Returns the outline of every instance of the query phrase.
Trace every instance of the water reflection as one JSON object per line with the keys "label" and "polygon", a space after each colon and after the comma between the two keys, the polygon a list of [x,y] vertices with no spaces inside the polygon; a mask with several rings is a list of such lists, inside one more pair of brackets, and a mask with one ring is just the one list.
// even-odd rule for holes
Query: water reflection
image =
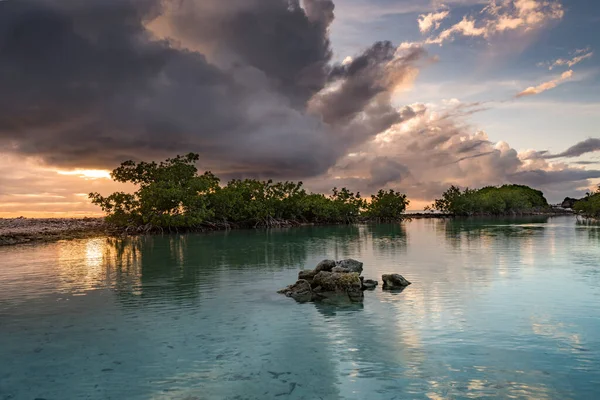
{"label": "water reflection", "polygon": [[[0,360],[0,398],[65,398],[65,392],[74,398],[183,399],[226,398],[382,399],[399,398],[592,398],[600,384],[600,320],[596,306],[600,295],[597,236],[568,218],[554,219],[469,221],[415,220],[399,224],[317,227],[263,231],[238,231],[209,234],[97,239],[0,250]],[[402,292],[366,291],[364,303],[329,304],[325,303],[299,304],[274,292],[296,279],[298,269],[314,267],[320,259],[348,257],[364,261],[366,278],[379,278],[382,273],[401,273],[414,283]]]}
{"label": "water reflection", "polygon": [[447,238],[448,242],[457,247],[474,240],[487,240],[491,238],[500,238],[504,239],[513,238],[520,239],[537,235],[544,230],[550,219],[549,217],[541,216],[529,216],[531,217],[497,218],[463,218],[436,220],[434,221],[436,229]]}
{"label": "water reflection", "polygon": [[377,225],[310,227],[291,229],[277,229],[266,231],[237,231],[198,235],[146,236],[120,238],[102,238],[60,245],[56,273],[60,280],[59,291],[78,294],[102,287],[110,287],[129,304],[133,296],[151,300],[171,298],[176,299],[194,298],[216,286],[228,286],[226,280],[231,278],[230,273],[234,271],[242,278],[258,270],[262,272],[269,270],[273,272],[314,267],[319,260],[325,258],[343,258],[349,254],[357,258],[374,251],[393,254],[406,251],[407,237],[405,225]]}

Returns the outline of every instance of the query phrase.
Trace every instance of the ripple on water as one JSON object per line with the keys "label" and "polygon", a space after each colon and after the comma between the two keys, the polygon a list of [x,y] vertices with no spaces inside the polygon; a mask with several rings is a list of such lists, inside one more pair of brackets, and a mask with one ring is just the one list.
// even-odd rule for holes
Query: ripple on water
{"label": "ripple on water", "polygon": [[[400,224],[297,228],[287,230],[222,232],[205,235],[163,236],[122,239],[102,238],[0,249],[0,390],[0,398],[53,398],[202,399],[209,398],[376,399],[521,398],[526,399],[593,398],[600,386],[600,313],[596,305],[600,289],[598,282],[599,237],[593,230],[576,227],[572,217],[542,221],[416,220]],[[299,304],[274,292],[295,279],[299,268],[313,267],[320,259],[350,257],[364,261],[366,278],[379,278],[382,273],[400,272],[414,283],[400,294],[379,289],[366,293],[364,303],[345,307],[313,303]]]}

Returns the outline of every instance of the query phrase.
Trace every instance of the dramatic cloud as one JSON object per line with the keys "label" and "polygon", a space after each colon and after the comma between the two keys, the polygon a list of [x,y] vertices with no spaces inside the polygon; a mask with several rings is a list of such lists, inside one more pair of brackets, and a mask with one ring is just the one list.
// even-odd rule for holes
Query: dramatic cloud
{"label": "dramatic cloud", "polygon": [[159,0],[21,0],[0,3],[0,145],[25,156],[37,156],[53,166],[86,168],[110,168],[127,158],[161,158],[177,153],[193,151],[201,154],[201,166],[229,176],[262,176],[301,177],[315,175],[329,168],[346,148],[367,139],[401,120],[401,116],[388,102],[395,87],[410,81],[416,74],[415,64],[426,55],[422,48],[398,51],[389,43],[378,43],[345,66],[332,65],[328,29],[335,15],[331,0],[286,1],[282,0],[188,0],[163,2]]}
{"label": "dramatic cloud", "polygon": [[579,169],[562,164],[554,165],[539,157],[531,157],[530,153],[520,154],[506,143],[490,141],[485,132],[476,130],[464,123],[463,117],[481,109],[481,104],[454,104],[442,109],[437,109],[421,104],[415,104],[405,109],[404,113],[415,116],[395,125],[340,159],[324,176],[307,182],[311,187],[324,191],[333,186],[347,186],[365,193],[370,193],[381,187],[399,189],[407,193],[412,200],[426,201],[438,196],[452,184],[464,187],[477,187],[510,183],[528,184],[547,191],[555,202],[566,192],[583,193],[590,184],[589,179],[600,178],[600,171]]}
{"label": "dramatic cloud", "polygon": [[572,70],[570,70],[563,73],[558,77],[549,81],[545,82],[533,87],[529,87],[516,95],[517,98],[539,94],[554,88],[568,80],[572,78],[573,74],[574,74]]}
{"label": "dramatic cloud", "polygon": [[435,30],[439,29],[441,23],[444,19],[448,17],[450,11],[440,11],[438,12],[420,15],[418,21],[419,29],[422,34],[426,33],[433,29]]}
{"label": "dramatic cloud", "polygon": [[460,22],[441,32],[437,35],[426,40],[427,44],[442,44],[448,41],[452,41],[456,36],[477,37],[489,39],[497,35],[508,32],[525,33],[539,28],[554,20],[560,20],[564,15],[564,10],[561,3],[557,0],[491,0],[477,17],[469,16],[464,16]]}
{"label": "dramatic cloud", "polygon": [[[534,182],[554,190],[579,190],[600,173],[549,162],[559,154],[519,154],[506,143],[491,141],[484,132],[466,125],[464,118],[486,109],[489,104],[448,101],[442,108],[428,103],[401,107],[396,93],[411,86],[424,65],[435,60],[418,44],[394,45],[386,40],[376,43],[335,64],[328,34],[336,14],[332,0],[0,0],[0,149],[0,188],[1,214],[45,208],[48,212],[96,210],[84,197],[91,189],[106,192],[117,188],[96,169],[111,169],[126,159],[159,159],[191,151],[201,154],[199,169],[209,169],[224,178],[243,177],[302,179],[314,190],[327,191],[334,186],[344,186],[367,193],[383,187],[405,190],[411,198],[429,200],[453,184],[470,187],[511,182]],[[460,36],[490,38],[505,31],[524,33],[561,18],[564,10],[558,1],[509,0],[490,3],[476,19],[468,16],[442,32],[438,31],[451,15],[438,4],[396,5],[392,9],[421,13],[418,26],[422,32],[439,32],[426,43],[442,43]],[[557,79],[522,91],[520,96],[541,93],[572,77],[572,70]],[[453,4],[481,4],[480,0],[455,0]],[[582,150],[577,145],[563,153],[563,158]],[[573,62],[587,55],[582,52],[574,54]]]}

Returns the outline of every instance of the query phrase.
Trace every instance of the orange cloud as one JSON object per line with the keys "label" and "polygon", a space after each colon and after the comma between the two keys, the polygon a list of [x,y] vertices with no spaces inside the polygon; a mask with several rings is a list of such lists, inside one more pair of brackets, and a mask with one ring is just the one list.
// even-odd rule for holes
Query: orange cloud
{"label": "orange cloud", "polygon": [[418,22],[421,33],[426,33],[433,29],[438,29],[441,23],[444,19],[448,17],[450,11],[440,11],[440,12],[425,14],[419,16]]}
{"label": "orange cloud", "polygon": [[517,98],[539,94],[556,87],[562,83],[572,78],[574,73],[572,70],[568,70],[560,75],[561,76],[549,81],[545,82],[536,86],[529,87],[516,95]]}
{"label": "orange cloud", "polygon": [[0,217],[53,217],[102,216],[102,211],[98,207],[91,204],[86,194],[95,190],[105,194],[120,190],[131,190],[130,185],[119,184],[111,180],[107,171],[101,170],[62,170],[48,167],[39,161],[12,154],[5,153],[0,155]]}

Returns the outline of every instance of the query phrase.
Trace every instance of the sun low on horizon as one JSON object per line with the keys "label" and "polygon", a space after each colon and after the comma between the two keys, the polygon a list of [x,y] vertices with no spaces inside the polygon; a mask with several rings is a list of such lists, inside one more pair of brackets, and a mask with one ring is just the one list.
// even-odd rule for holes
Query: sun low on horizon
{"label": "sun low on horizon", "polygon": [[243,178],[302,181],[308,191],[329,194],[334,187],[345,187],[369,197],[380,189],[392,189],[408,195],[411,210],[421,210],[452,185],[472,188],[517,183],[541,190],[551,204],[568,197],[578,198],[600,183],[600,31],[600,3],[581,0],[271,0],[227,1],[91,0],[83,2],[52,0],[0,0],[0,217],[75,217],[104,215],[88,198],[88,192],[109,193],[131,187],[111,180],[110,172],[125,160],[157,161],[192,152],[199,154],[198,171],[213,171],[223,182]]}

